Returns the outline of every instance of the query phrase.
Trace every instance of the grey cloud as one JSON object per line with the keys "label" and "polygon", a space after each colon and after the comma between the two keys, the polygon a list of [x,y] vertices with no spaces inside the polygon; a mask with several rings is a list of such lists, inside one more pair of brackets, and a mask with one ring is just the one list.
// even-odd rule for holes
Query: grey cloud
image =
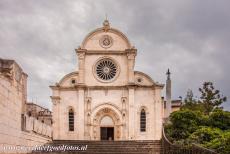
{"label": "grey cloud", "polygon": [[[77,65],[77,61],[74,49],[78,47],[86,35],[91,31],[101,25],[106,13],[107,13],[112,26],[119,29],[126,34],[132,43],[138,49],[138,53],[135,68],[140,71],[146,72],[156,81],[165,83],[165,71],[170,67],[172,71],[173,87],[173,97],[184,96],[188,88],[192,88],[198,96],[197,88],[205,81],[213,81],[216,86],[230,99],[230,81],[229,77],[230,35],[230,5],[228,0],[219,1],[205,0],[201,1],[195,0],[177,0],[173,1],[147,0],[140,1],[136,0],[117,1],[111,0],[102,0],[98,1],[90,0],[85,1],[81,0],[42,0],[38,1],[34,0],[29,1],[21,0],[0,0],[0,57],[14,59],[18,62],[29,75],[29,98],[36,98],[39,104],[50,108],[51,104],[49,99],[50,93],[49,85],[54,83],[61,79],[65,74],[75,70]],[[226,103],[225,107],[230,111],[230,105]]]}

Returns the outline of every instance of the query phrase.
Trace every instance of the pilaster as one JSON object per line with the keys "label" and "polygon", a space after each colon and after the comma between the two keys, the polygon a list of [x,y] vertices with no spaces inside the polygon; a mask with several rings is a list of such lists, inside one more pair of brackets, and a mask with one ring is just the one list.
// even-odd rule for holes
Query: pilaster
{"label": "pilaster", "polygon": [[78,124],[77,122],[78,128],[78,139],[80,140],[84,140],[85,138],[84,139],[85,128],[84,130],[85,126],[85,120],[84,120],[85,118],[85,114],[84,110],[85,112],[84,105],[85,107],[84,102],[84,89],[82,88],[81,87],[78,91],[78,114],[77,119],[78,117]]}
{"label": "pilaster", "polygon": [[127,54],[128,64],[128,71],[127,69],[128,73],[128,82],[129,84],[133,84],[134,82],[134,69],[135,59],[136,53],[136,49],[133,48],[133,49],[126,50]]}
{"label": "pilaster", "polygon": [[79,48],[75,50],[77,54],[78,58],[78,66],[79,70],[78,73],[79,71],[79,76],[78,83],[80,84],[84,84],[84,77],[85,71],[84,73],[85,68],[84,70],[85,64],[85,54],[86,50],[84,49]]}
{"label": "pilaster", "polygon": [[60,97],[58,96],[51,96],[51,100],[53,104],[52,106],[53,110],[53,125],[52,123],[53,127],[53,139],[60,139]]}
{"label": "pilaster", "polygon": [[135,106],[134,87],[130,87],[128,90],[129,100],[129,138],[127,139],[131,140],[135,140],[135,124],[136,120],[135,117],[136,119],[135,112],[136,114],[135,110]]}

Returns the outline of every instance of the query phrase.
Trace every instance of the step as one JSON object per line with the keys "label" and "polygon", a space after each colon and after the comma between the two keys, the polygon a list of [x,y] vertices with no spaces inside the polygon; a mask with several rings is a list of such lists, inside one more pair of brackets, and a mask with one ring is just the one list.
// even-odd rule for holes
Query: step
{"label": "step", "polygon": [[107,154],[105,153],[116,154],[159,154],[162,150],[161,142],[158,140],[144,140],[126,141],[128,140],[122,141],[96,141],[76,140],[54,140],[53,142],[45,144],[47,145],[45,146],[56,146],[67,145],[71,146],[76,145],[80,146],[83,145],[87,145],[87,150],[85,151],[66,151],[50,152],[34,151],[31,153],[36,154],[41,154],[45,153],[54,154],[65,154],[69,153],[76,154]]}

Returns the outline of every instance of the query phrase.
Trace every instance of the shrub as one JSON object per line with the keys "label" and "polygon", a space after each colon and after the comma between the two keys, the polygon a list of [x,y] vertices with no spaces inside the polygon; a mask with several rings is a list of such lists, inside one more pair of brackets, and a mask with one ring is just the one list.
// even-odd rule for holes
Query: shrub
{"label": "shrub", "polygon": [[170,117],[171,125],[170,127],[171,131],[169,135],[174,139],[179,140],[188,138],[190,134],[197,130],[199,126],[205,123],[206,123],[204,116],[200,112],[188,110],[182,110],[174,112],[173,112]]}
{"label": "shrub", "polygon": [[220,128],[222,130],[229,130],[230,128],[230,112],[224,111],[219,109],[217,110],[216,110],[210,114],[208,122],[208,125],[212,127]]}

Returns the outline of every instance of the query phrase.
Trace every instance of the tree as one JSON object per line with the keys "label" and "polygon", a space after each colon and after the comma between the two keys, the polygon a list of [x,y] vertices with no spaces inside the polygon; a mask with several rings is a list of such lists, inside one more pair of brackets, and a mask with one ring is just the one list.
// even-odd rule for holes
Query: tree
{"label": "tree", "polygon": [[192,90],[190,89],[188,89],[186,96],[184,100],[184,102],[181,108],[182,110],[187,109],[195,111],[199,111],[203,112],[204,108],[203,110],[203,105],[199,103],[198,102],[196,99],[194,99]]}
{"label": "tree", "polygon": [[174,144],[177,144],[182,146],[186,146],[190,147],[192,143],[199,144],[203,146],[211,149],[215,149],[218,153],[223,154],[230,154],[230,112],[224,110],[219,106],[228,99],[219,93],[221,92],[213,87],[213,83],[209,82],[204,82],[202,88],[199,88],[201,95],[199,100],[194,99],[192,91],[188,89],[187,95],[181,108],[181,110],[174,112],[170,115],[170,119],[169,123],[165,127],[167,136],[169,136],[171,140]]}
{"label": "tree", "polygon": [[223,95],[221,95],[219,90],[215,90],[215,89],[212,82],[204,82],[202,88],[199,88],[199,90],[201,93],[200,99],[199,102],[200,103],[203,105],[204,109],[204,113],[208,115],[209,113],[213,111],[214,108],[218,108],[221,104],[227,100],[227,98],[222,96]]}
{"label": "tree", "polygon": [[190,89],[188,89],[187,94],[184,100],[184,104],[190,106],[196,103],[196,101],[193,97],[193,91]]}

